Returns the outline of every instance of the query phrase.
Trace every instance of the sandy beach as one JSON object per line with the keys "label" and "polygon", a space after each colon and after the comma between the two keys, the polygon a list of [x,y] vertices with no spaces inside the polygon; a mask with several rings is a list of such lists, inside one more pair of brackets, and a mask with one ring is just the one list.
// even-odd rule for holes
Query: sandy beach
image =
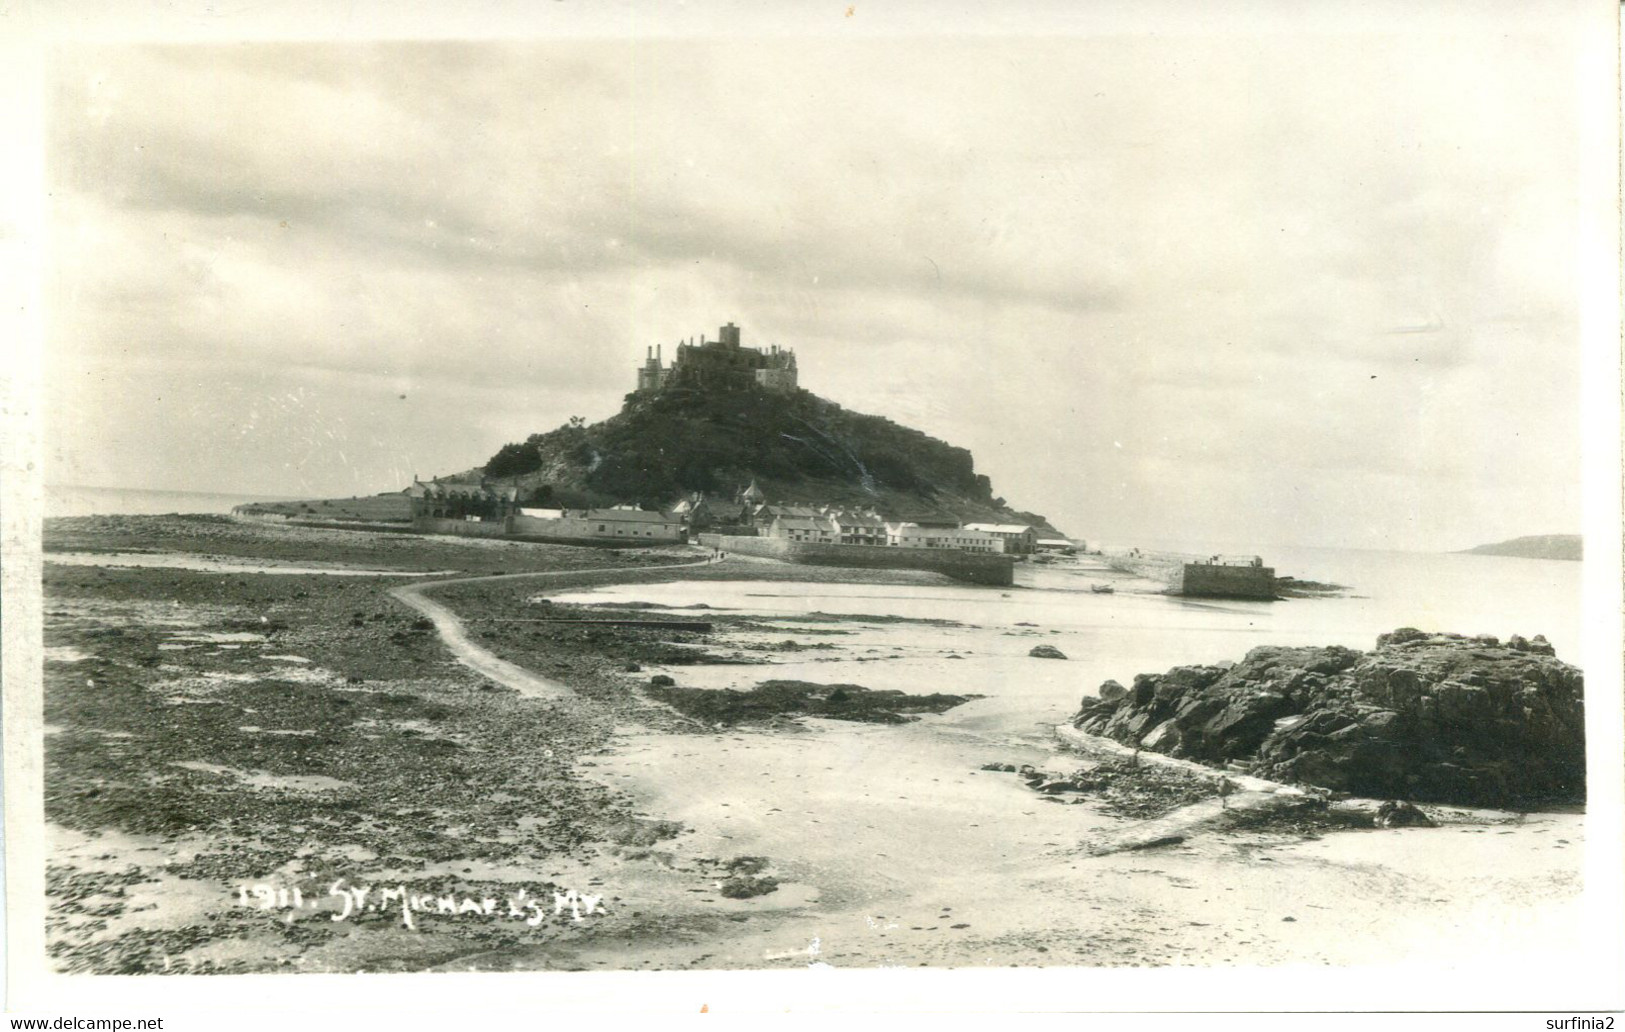
{"label": "sandy beach", "polygon": [[[613,550],[313,529],[216,517],[92,517],[47,523],[45,730],[49,953],[57,970],[108,973],[882,966],[1346,965],[1481,954],[1503,961],[1570,950],[1583,851],[1583,814],[1456,814],[1438,828],[1364,831],[1239,826],[1163,848],[1091,856],[1086,843],[1133,822],[1092,804],[1038,795],[990,762],[1068,771],[1089,765],[1039,723],[1012,731],[993,697],[890,720],[879,696],[862,719],[830,719],[827,694],[768,720],[700,720],[685,696],[660,697],[654,675],[738,671],[762,681],[828,661],[829,681],[884,687],[885,651],[852,656],[877,620],[828,615],[793,625],[732,609],[551,601],[548,596],[612,583],[853,581],[917,592],[943,583],[933,575],[802,568],[740,558],[715,564],[702,549]],[[887,632],[976,665],[981,629],[900,615]],[[639,620],[709,628],[637,627]],[[909,694],[957,689],[920,683]]]}

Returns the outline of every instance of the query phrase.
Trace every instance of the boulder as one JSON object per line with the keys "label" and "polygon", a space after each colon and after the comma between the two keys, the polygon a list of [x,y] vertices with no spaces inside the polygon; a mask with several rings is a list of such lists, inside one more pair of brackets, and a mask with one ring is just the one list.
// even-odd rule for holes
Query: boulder
{"label": "boulder", "polygon": [[780,882],[775,878],[750,875],[733,875],[722,882],[719,891],[722,896],[732,899],[747,899],[776,891]]}
{"label": "boulder", "polygon": [[1435,822],[1413,804],[1401,801],[1389,800],[1380,804],[1376,812],[1375,823],[1377,827],[1386,828],[1411,827],[1436,827]]}
{"label": "boulder", "polygon": [[1056,647],[1049,645],[1039,645],[1033,647],[1029,652],[1029,656],[1036,658],[1057,659],[1064,660],[1068,658]]}

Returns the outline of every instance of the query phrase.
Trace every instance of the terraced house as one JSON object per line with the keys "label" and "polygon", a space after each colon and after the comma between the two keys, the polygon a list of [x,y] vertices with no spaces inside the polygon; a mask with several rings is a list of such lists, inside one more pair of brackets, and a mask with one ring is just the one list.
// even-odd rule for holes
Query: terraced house
{"label": "terraced house", "polygon": [[1034,527],[1020,524],[976,523],[967,523],[963,529],[992,535],[1002,540],[1005,544],[1004,550],[1007,554],[1018,555],[1030,555],[1035,551],[1037,544],[1037,533]]}

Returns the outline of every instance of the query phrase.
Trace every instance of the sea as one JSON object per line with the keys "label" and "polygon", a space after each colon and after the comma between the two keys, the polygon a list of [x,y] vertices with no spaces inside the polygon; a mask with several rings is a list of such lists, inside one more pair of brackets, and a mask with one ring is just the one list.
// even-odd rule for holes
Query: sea
{"label": "sea", "polygon": [[[1292,548],[1265,555],[1281,575],[1345,586],[1338,595],[1267,601],[1180,598],[1160,594],[1157,585],[1106,569],[1090,556],[1075,562],[1018,564],[1015,585],[1008,590],[956,585],[910,586],[713,581],[608,587],[556,597],[559,601],[648,602],[676,606],[699,604],[779,621],[766,639],[821,625],[849,632],[825,639],[836,647],[783,658],[769,669],[770,676],[827,682],[834,676],[869,687],[981,695],[985,698],[948,714],[949,723],[971,719],[1015,733],[1062,719],[1106,679],[1128,685],[1136,673],[1165,671],[1173,665],[1238,660],[1257,645],[1340,645],[1363,650],[1374,647],[1378,634],[1404,627],[1469,634],[1545,636],[1561,657],[1578,664],[1581,646],[1580,563],[1477,555]],[[671,672],[695,687],[746,688],[769,674],[751,666],[686,666]],[[1027,652],[1039,644],[1056,646],[1066,662],[1035,660]],[[839,624],[800,623],[796,618],[819,613],[849,617]]]}
{"label": "sea", "polygon": [[294,500],[289,496],[270,496],[240,493],[175,491],[114,487],[63,485],[46,485],[44,492],[44,516],[49,517],[69,517],[99,515],[227,514],[236,506],[250,503]]}

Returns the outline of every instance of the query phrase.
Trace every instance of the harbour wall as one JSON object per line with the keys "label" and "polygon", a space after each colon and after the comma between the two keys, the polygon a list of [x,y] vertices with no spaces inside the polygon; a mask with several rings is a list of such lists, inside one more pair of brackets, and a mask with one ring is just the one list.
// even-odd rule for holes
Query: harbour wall
{"label": "harbour wall", "polygon": [[795,542],[780,538],[701,534],[698,543],[724,551],[810,565],[919,570],[940,573],[963,582],[992,586],[1010,586],[1013,582],[1014,560],[1008,556],[960,552],[956,550]]}
{"label": "harbour wall", "polygon": [[1194,563],[1186,563],[1181,566],[1170,586],[1176,593],[1186,596],[1207,597],[1276,599],[1273,568],[1258,566],[1234,566]]}
{"label": "harbour wall", "polygon": [[1164,556],[1138,556],[1115,554],[1104,557],[1110,566],[1145,578],[1162,581],[1166,586],[1167,593],[1192,597],[1249,598],[1271,600],[1276,598],[1273,567],[1187,561],[1183,558]]}

